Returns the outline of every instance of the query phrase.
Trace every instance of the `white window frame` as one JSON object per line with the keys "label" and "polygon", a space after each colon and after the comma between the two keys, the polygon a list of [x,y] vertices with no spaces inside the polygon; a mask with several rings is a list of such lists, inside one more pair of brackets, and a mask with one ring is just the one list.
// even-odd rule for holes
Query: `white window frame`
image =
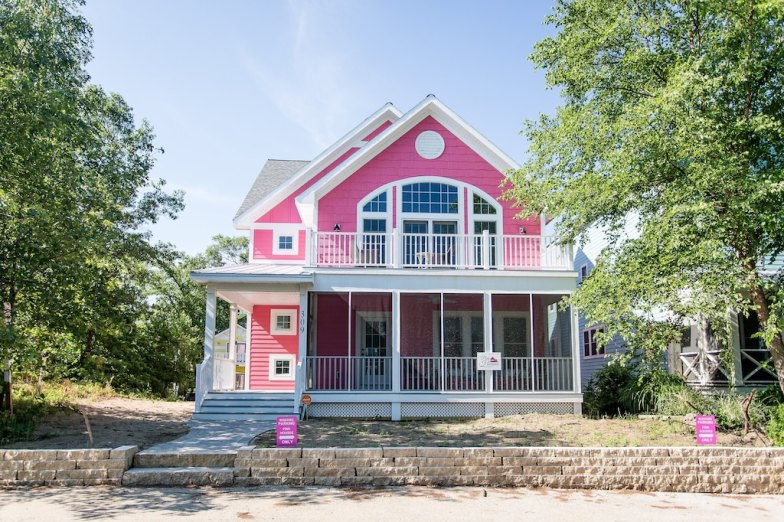
{"label": "white window frame", "polygon": [[[273,335],[296,335],[297,332],[296,327],[296,310],[292,309],[272,309],[270,312],[270,333]],[[290,320],[290,329],[279,329],[277,325],[277,321],[279,317],[283,317],[288,316]]]}
{"label": "white window frame", "polygon": [[[296,356],[292,354],[271,354],[269,357],[269,380],[274,381],[295,381],[295,370]],[[280,361],[289,361],[289,373],[281,375],[276,374],[276,363]]]}
{"label": "white window frame", "polygon": [[[386,220],[386,234],[391,234],[393,225],[392,220],[392,210],[395,203],[393,197],[393,191],[392,186],[388,186],[382,189],[377,189],[370,193],[357,204],[357,233],[364,234],[364,219],[379,220]],[[386,212],[374,212],[364,211],[364,206],[382,193],[387,193],[387,208]],[[358,240],[357,244],[358,248],[363,248],[362,242]],[[377,234],[374,232],[367,232],[373,234]]]}
{"label": "white window frame", "polygon": [[598,342],[593,341],[596,346],[596,353],[590,355],[586,355],[585,333],[588,333],[589,339],[589,344],[592,337],[590,332],[594,332],[593,339],[595,339],[595,333],[601,333],[605,330],[603,325],[592,326],[592,327],[583,329],[581,333],[580,345],[581,351],[581,356],[585,359],[595,359],[604,358],[606,355],[607,345],[603,346],[601,354],[598,351]]}
{"label": "white window frame", "polygon": [[[273,228],[273,237],[272,254],[275,255],[294,256],[299,255],[299,227],[280,226]],[[290,236],[292,239],[292,249],[281,249],[279,246],[280,238],[283,236]]]}
{"label": "white window frame", "polygon": [[[477,318],[483,319],[483,311],[474,311],[468,310],[454,311],[451,310],[442,312],[434,312],[433,329],[438,332],[437,339],[434,335],[434,341],[440,340],[441,334],[441,324],[445,318],[461,318],[462,353],[461,357],[471,357],[472,345],[472,319]],[[441,342],[437,342],[434,351],[440,352],[434,356],[445,356],[441,353]]]}
{"label": "white window frame", "polygon": [[[579,280],[580,282],[584,281],[587,277],[589,273],[588,265],[589,264],[585,263],[579,267],[578,275],[579,273]],[[585,270],[585,274],[583,274],[583,269]]]}
{"label": "white window frame", "polygon": [[529,354],[524,358],[529,358],[533,356],[534,352],[534,348],[531,344],[531,334],[533,326],[531,320],[530,312],[500,311],[495,311],[492,313],[493,331],[493,335],[492,339],[493,347],[493,351],[501,352],[506,356],[504,333],[504,318],[515,318],[524,319],[526,326],[526,332],[525,345]]}

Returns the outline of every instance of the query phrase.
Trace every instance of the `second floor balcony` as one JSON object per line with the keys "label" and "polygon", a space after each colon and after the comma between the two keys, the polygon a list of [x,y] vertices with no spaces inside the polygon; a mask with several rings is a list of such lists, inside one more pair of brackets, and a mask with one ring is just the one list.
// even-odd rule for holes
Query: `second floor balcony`
{"label": "second floor balcony", "polygon": [[398,230],[385,233],[342,232],[310,232],[307,260],[307,266],[345,268],[403,268],[527,270],[548,270],[573,271],[573,258],[571,245],[560,244],[556,236],[522,235],[497,235],[486,232],[482,234],[424,234],[402,233]]}

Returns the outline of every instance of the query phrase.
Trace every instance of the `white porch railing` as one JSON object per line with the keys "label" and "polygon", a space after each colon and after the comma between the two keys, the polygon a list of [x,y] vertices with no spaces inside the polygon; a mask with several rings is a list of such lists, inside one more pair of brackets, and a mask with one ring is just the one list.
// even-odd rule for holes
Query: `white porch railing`
{"label": "white porch railing", "polygon": [[306,390],[331,391],[390,391],[392,387],[392,357],[354,356],[307,356],[306,361]]}
{"label": "white porch railing", "polygon": [[[476,370],[476,357],[449,357],[445,358],[423,357],[401,357],[401,391],[418,391],[423,392],[486,391],[485,371]],[[526,358],[504,357],[502,361],[502,370],[493,372],[493,391],[506,392],[557,391],[573,391],[573,367],[571,358],[540,357]]]}
{"label": "white porch railing", "polygon": [[408,234],[395,230],[390,233],[318,232],[312,232],[311,249],[307,264],[320,267],[360,267],[488,269],[519,270],[572,270],[572,254],[570,245],[559,245],[555,236],[514,235],[466,234]]}
{"label": "white porch railing", "polygon": [[195,399],[195,411],[198,412],[201,410],[201,406],[207,394],[211,390],[212,386],[213,359],[210,354],[204,358],[203,362],[196,365]]}

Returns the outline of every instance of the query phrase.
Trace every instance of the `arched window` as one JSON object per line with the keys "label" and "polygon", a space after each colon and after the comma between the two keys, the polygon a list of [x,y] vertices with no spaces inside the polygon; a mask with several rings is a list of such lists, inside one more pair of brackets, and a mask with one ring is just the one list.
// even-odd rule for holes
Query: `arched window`
{"label": "arched window", "polygon": [[383,213],[387,212],[387,192],[382,192],[370,201],[363,206],[363,212],[376,213]]}
{"label": "arched window", "polygon": [[473,214],[478,215],[495,215],[497,212],[495,207],[489,202],[480,196],[474,193],[473,198]]}

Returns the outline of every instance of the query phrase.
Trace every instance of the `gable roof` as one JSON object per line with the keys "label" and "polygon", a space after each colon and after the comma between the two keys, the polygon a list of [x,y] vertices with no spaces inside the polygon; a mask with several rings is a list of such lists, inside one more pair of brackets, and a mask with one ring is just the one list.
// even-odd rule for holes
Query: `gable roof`
{"label": "gable roof", "polygon": [[235,229],[247,229],[259,217],[282,201],[289,195],[311,179],[352,148],[365,146],[363,138],[387,121],[394,123],[403,115],[392,103],[388,102],[341,138],[331,146],[273,188],[267,191],[259,198],[251,198],[250,202],[246,196],[247,206],[243,203],[234,219]]}
{"label": "gable roof", "polygon": [[310,161],[296,160],[285,160],[269,159],[264,165],[244,199],[235,216],[235,219],[262,200],[269,194],[292,177],[304,167],[310,163]]}
{"label": "gable roof", "polygon": [[313,226],[315,202],[384,150],[391,144],[427,117],[431,116],[478,154],[501,173],[514,169],[519,169],[519,165],[510,157],[434,96],[430,94],[423,100],[373,139],[363,148],[348,158],[325,176],[295,198],[296,204],[306,226]]}

